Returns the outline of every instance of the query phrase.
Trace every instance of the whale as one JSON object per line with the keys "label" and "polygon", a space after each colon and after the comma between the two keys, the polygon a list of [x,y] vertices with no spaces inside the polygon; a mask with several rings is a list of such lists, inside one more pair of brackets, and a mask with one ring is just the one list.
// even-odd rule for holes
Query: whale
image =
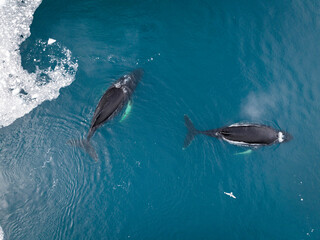
{"label": "whale", "polygon": [[274,144],[288,142],[294,137],[285,131],[277,130],[269,126],[260,124],[252,123],[235,123],[228,126],[210,130],[199,130],[195,128],[192,122],[188,116],[184,115],[185,124],[187,128],[188,132],[185,138],[183,148],[187,148],[190,144],[196,135],[201,134],[216,138],[221,139],[231,144],[243,147],[257,148],[262,146],[266,146]]}
{"label": "whale", "polygon": [[123,108],[129,101],[134,91],[142,77],[144,72],[143,69],[137,69],[129,74],[122,76],[107,89],[99,101],[92,118],[90,127],[87,136],[87,140],[89,141],[97,129],[105,123],[111,120],[120,113]]}
{"label": "whale", "polygon": [[121,77],[110,86],[105,92],[100,99],[97,105],[92,118],[89,130],[85,139],[77,140],[71,140],[70,143],[84,148],[89,154],[93,159],[97,161],[97,155],[94,149],[90,143],[90,140],[93,136],[97,129],[114,118],[121,113],[123,108],[127,105],[127,108],[121,120],[122,122],[126,116],[127,117],[128,113],[131,109],[131,98],[135,89],[142,78],[144,73],[143,69],[139,68]]}

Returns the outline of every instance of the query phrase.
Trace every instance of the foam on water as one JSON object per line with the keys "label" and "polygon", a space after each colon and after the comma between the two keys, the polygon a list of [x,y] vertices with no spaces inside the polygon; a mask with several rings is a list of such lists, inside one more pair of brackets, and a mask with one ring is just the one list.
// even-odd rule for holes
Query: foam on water
{"label": "foam on water", "polygon": [[0,240],[3,240],[4,238],[4,233],[0,225]]}
{"label": "foam on water", "polygon": [[[58,54],[47,54],[45,51],[48,46],[47,41],[38,41],[35,47],[40,47],[43,49],[42,54],[46,56],[48,63],[45,68],[38,67],[41,65],[42,57],[33,61],[39,65],[35,67],[35,72],[30,73],[24,69],[21,64],[21,57],[19,48],[21,43],[30,36],[30,26],[32,22],[34,12],[40,4],[42,0],[25,0],[21,1],[11,0],[0,0],[0,94],[1,98],[0,105],[0,127],[8,126],[18,118],[22,117],[43,102],[47,100],[51,100],[58,97],[60,88],[70,85],[74,79],[77,68],[77,62],[72,60],[70,51],[56,43],[51,45]],[[45,77],[47,81],[38,81],[44,78]]]}

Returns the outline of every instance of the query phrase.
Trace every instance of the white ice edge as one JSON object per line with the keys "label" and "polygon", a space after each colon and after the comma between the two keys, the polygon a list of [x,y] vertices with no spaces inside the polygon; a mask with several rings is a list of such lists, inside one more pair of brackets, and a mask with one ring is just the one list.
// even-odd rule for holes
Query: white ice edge
{"label": "white ice edge", "polygon": [[[6,0],[0,0],[0,97],[0,128],[9,125],[19,118],[28,113],[44,101],[56,99],[59,95],[59,90],[71,84],[75,78],[75,74],[77,69],[77,63],[72,60],[71,53],[68,49],[59,45],[55,45],[60,57],[49,56],[56,64],[55,68],[40,69],[38,67],[35,73],[28,73],[21,65],[20,45],[24,40],[30,36],[30,26],[32,22],[34,12],[41,3],[41,0],[26,0],[22,1]],[[37,78],[43,73],[51,79],[47,84],[41,84],[37,83]],[[43,42],[39,41],[37,44],[45,49],[48,45],[53,43],[54,39],[49,42]],[[20,94],[23,90],[24,94]]]}
{"label": "white ice edge", "polygon": [[1,227],[0,225],[0,240],[3,240],[4,238],[4,233],[2,228]]}

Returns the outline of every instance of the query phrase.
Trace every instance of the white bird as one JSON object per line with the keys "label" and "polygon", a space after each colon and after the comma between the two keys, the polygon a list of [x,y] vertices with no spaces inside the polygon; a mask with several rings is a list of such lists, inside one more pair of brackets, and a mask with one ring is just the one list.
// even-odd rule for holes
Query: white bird
{"label": "white bird", "polygon": [[236,198],[233,194],[233,192],[227,193],[228,192],[224,192],[224,194],[228,195],[228,196],[233,198],[236,199]]}

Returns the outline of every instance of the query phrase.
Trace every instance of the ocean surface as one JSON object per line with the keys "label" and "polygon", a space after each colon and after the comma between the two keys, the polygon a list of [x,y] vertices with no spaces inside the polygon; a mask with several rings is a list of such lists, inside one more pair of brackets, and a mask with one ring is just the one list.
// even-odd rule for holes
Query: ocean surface
{"label": "ocean surface", "polygon": [[[223,239],[320,239],[320,2],[316,0],[245,1],[137,0],[0,0],[0,239],[164,239],[168,240]],[[79,139],[86,136],[96,106],[103,93],[116,79],[136,68],[143,68],[145,73],[133,96],[132,110],[123,122],[117,117],[100,128],[92,138],[92,143],[98,154],[97,163],[82,149],[68,144],[69,139]],[[198,129],[212,129],[238,122],[251,122],[265,124],[290,133],[294,138],[291,142],[255,149],[251,154],[241,154],[245,149],[205,136],[197,136],[186,150],[181,149],[187,132],[184,122],[184,114],[188,115]],[[224,194],[231,192],[236,198]]]}

